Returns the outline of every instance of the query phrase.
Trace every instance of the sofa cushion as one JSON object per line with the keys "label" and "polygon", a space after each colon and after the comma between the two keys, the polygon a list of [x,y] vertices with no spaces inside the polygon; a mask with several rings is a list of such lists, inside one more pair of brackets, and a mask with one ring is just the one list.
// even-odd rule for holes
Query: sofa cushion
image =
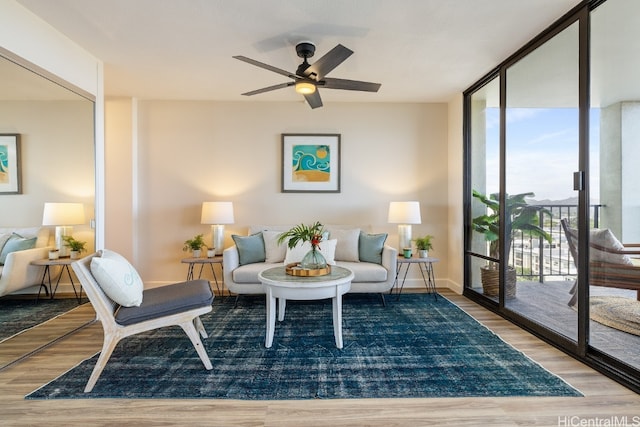
{"label": "sofa cushion", "polygon": [[353,271],[354,275],[352,282],[356,283],[361,282],[383,282],[387,280],[387,270],[382,265],[365,262],[352,262],[336,261],[336,265],[347,268]]}
{"label": "sofa cushion", "polygon": [[144,286],[141,278],[133,266],[122,255],[109,250],[103,249],[100,257],[93,257],[91,261],[90,268],[92,274],[106,295],[115,302],[125,307],[138,306],[142,303]]}
{"label": "sofa cushion", "polygon": [[375,234],[367,234],[361,231],[359,238],[359,259],[363,262],[369,262],[378,264],[382,264],[382,254],[385,241],[387,237],[387,233]]}
{"label": "sofa cushion", "polygon": [[242,265],[264,262],[266,258],[265,253],[265,246],[262,231],[248,236],[231,235],[234,241],[238,250],[239,260],[239,264]]}
{"label": "sofa cushion", "polygon": [[253,263],[251,264],[242,265],[232,271],[232,277],[234,282],[238,283],[253,284],[260,283],[258,276],[259,273],[264,270],[271,267],[265,263]]}
{"label": "sofa cushion", "polygon": [[338,261],[359,262],[359,239],[360,231],[359,227],[354,229],[330,229],[330,238],[337,240],[335,255],[335,260]]}
{"label": "sofa cushion", "polygon": [[36,237],[29,238],[25,238],[18,234],[13,233],[3,246],[0,252],[0,265],[4,265],[6,258],[9,253],[14,252],[35,248],[36,243],[37,239]]}
{"label": "sofa cushion", "polygon": [[4,233],[0,234],[0,253],[9,239],[12,237],[12,233]]}
{"label": "sofa cushion", "polygon": [[262,232],[265,249],[265,262],[270,263],[279,263],[284,261],[286,255],[287,247],[287,240],[278,245],[279,236],[283,233],[279,231],[266,230]]}

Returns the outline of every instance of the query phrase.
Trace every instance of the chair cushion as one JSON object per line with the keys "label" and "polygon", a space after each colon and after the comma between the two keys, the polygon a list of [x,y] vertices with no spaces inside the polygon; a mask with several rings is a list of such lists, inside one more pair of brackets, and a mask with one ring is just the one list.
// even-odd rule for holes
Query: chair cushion
{"label": "chair cushion", "polygon": [[103,249],[100,257],[93,257],[90,266],[91,272],[94,277],[106,295],[115,302],[122,306],[139,306],[143,300],[143,290],[144,286],[142,280],[136,270],[124,257],[117,253],[106,249]]}
{"label": "chair cushion", "polygon": [[[617,251],[622,251],[625,249],[623,244],[617,239],[610,229],[590,229],[590,239],[591,243],[605,248]],[[629,256],[624,254],[619,254],[602,251],[592,247],[590,250],[590,261],[600,261],[617,264],[632,265],[633,264]]]}
{"label": "chair cushion", "polygon": [[190,310],[210,306],[214,300],[214,296],[207,280],[197,279],[156,288],[144,290],[142,304],[138,307],[120,307],[115,316],[116,322],[121,325],[126,326],[187,311]]}
{"label": "chair cushion", "polygon": [[367,234],[361,231],[359,239],[359,259],[363,262],[369,262],[378,264],[382,264],[382,254],[387,235],[386,233],[376,234]]}
{"label": "chair cushion", "polygon": [[231,235],[237,247],[239,258],[239,264],[241,265],[264,262],[266,258],[265,251],[265,246],[262,231],[248,236]]}

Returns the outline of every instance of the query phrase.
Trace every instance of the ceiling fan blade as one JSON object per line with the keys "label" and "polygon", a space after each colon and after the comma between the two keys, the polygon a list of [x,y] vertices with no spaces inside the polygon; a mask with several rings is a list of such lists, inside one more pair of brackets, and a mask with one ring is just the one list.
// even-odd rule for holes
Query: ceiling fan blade
{"label": "ceiling fan blade", "polygon": [[316,61],[304,71],[304,76],[318,80],[320,80],[331,71],[334,69],[354,53],[354,52],[340,44],[339,44]]}
{"label": "ceiling fan blade", "polygon": [[325,88],[332,89],[352,90],[356,91],[377,92],[381,86],[381,84],[368,82],[351,80],[335,78],[326,78],[321,81],[317,83]]}
{"label": "ceiling fan blade", "polygon": [[282,75],[286,76],[295,80],[301,78],[292,73],[270,65],[248,58],[244,56],[233,56],[233,58],[237,59],[242,61],[256,66]]}
{"label": "ceiling fan blade", "polygon": [[321,98],[318,90],[317,89],[314,93],[310,94],[305,94],[304,96],[307,102],[312,109],[318,108],[323,106],[322,100]]}
{"label": "ceiling fan blade", "polygon": [[244,93],[242,95],[246,96],[250,96],[283,88],[284,88],[295,85],[295,82],[286,82],[288,83],[283,83],[271,86],[256,90]]}

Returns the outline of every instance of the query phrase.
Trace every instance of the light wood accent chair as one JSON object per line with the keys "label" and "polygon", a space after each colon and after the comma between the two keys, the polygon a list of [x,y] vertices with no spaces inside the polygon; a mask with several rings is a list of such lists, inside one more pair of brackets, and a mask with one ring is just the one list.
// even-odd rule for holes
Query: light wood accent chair
{"label": "light wood accent chair", "polygon": [[199,337],[208,338],[199,316],[211,311],[214,296],[207,280],[193,280],[143,291],[143,303],[138,307],[121,307],[108,297],[103,291],[93,276],[90,267],[92,258],[100,254],[94,254],[72,263],[72,267],[85,291],[97,314],[97,318],[102,324],[104,331],[104,343],[99,357],[83,392],[90,392],[95,385],[118,342],[126,337],[143,332],[174,325],[179,326],[186,332],[206,369],[211,371],[212,365]]}
{"label": "light wood accent chair", "polygon": [[[621,248],[600,245],[593,241],[593,232],[598,230],[591,230],[592,236],[590,243],[591,258],[589,265],[590,285],[633,290],[637,290],[637,300],[640,301],[640,262],[633,258],[640,256],[640,244],[626,244]],[[560,221],[571,253],[577,268],[578,250],[578,237],[577,230],[570,228],[567,219],[563,217]],[[577,301],[577,280],[570,291],[571,296],[568,306],[574,306]],[[628,263],[612,262],[617,259],[629,259]],[[595,258],[594,253],[605,254]]]}

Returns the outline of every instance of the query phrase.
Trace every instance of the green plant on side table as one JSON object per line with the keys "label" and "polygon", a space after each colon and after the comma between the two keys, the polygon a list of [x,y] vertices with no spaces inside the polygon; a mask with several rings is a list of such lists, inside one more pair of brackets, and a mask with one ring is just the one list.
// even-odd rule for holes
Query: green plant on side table
{"label": "green plant on side table", "polygon": [[[508,239],[506,243],[506,254],[510,253],[513,240],[513,231],[520,231],[527,232],[530,236],[542,238],[551,243],[552,239],[549,233],[541,228],[539,222],[540,213],[544,213],[552,217],[551,212],[541,206],[531,205],[526,202],[525,198],[534,197],[534,193],[528,192],[514,195],[505,194],[505,217],[507,221],[505,228],[505,235]],[[484,236],[485,240],[489,243],[489,257],[499,259],[500,202],[498,193],[494,193],[487,196],[473,189],[472,196],[487,206],[488,212],[473,218],[472,223],[473,229]],[[490,260],[485,267],[481,267],[481,276],[484,295],[498,296],[499,264]],[[505,297],[514,299],[516,292],[516,273],[515,268],[508,266],[505,287]]]}
{"label": "green plant on side table", "polygon": [[79,256],[85,249],[86,242],[77,240],[71,236],[62,236],[65,243],[65,246],[69,247],[70,251],[70,259],[77,259]]}
{"label": "green plant on side table", "polygon": [[198,259],[201,255],[201,251],[203,247],[207,247],[205,243],[203,238],[203,234],[199,234],[190,239],[189,239],[184,242],[183,251],[192,251],[193,257]]}
{"label": "green plant on side table", "polygon": [[419,237],[414,240],[419,254],[419,258],[427,258],[429,250],[433,249],[432,240],[434,236],[430,235],[426,235],[422,237]]}

